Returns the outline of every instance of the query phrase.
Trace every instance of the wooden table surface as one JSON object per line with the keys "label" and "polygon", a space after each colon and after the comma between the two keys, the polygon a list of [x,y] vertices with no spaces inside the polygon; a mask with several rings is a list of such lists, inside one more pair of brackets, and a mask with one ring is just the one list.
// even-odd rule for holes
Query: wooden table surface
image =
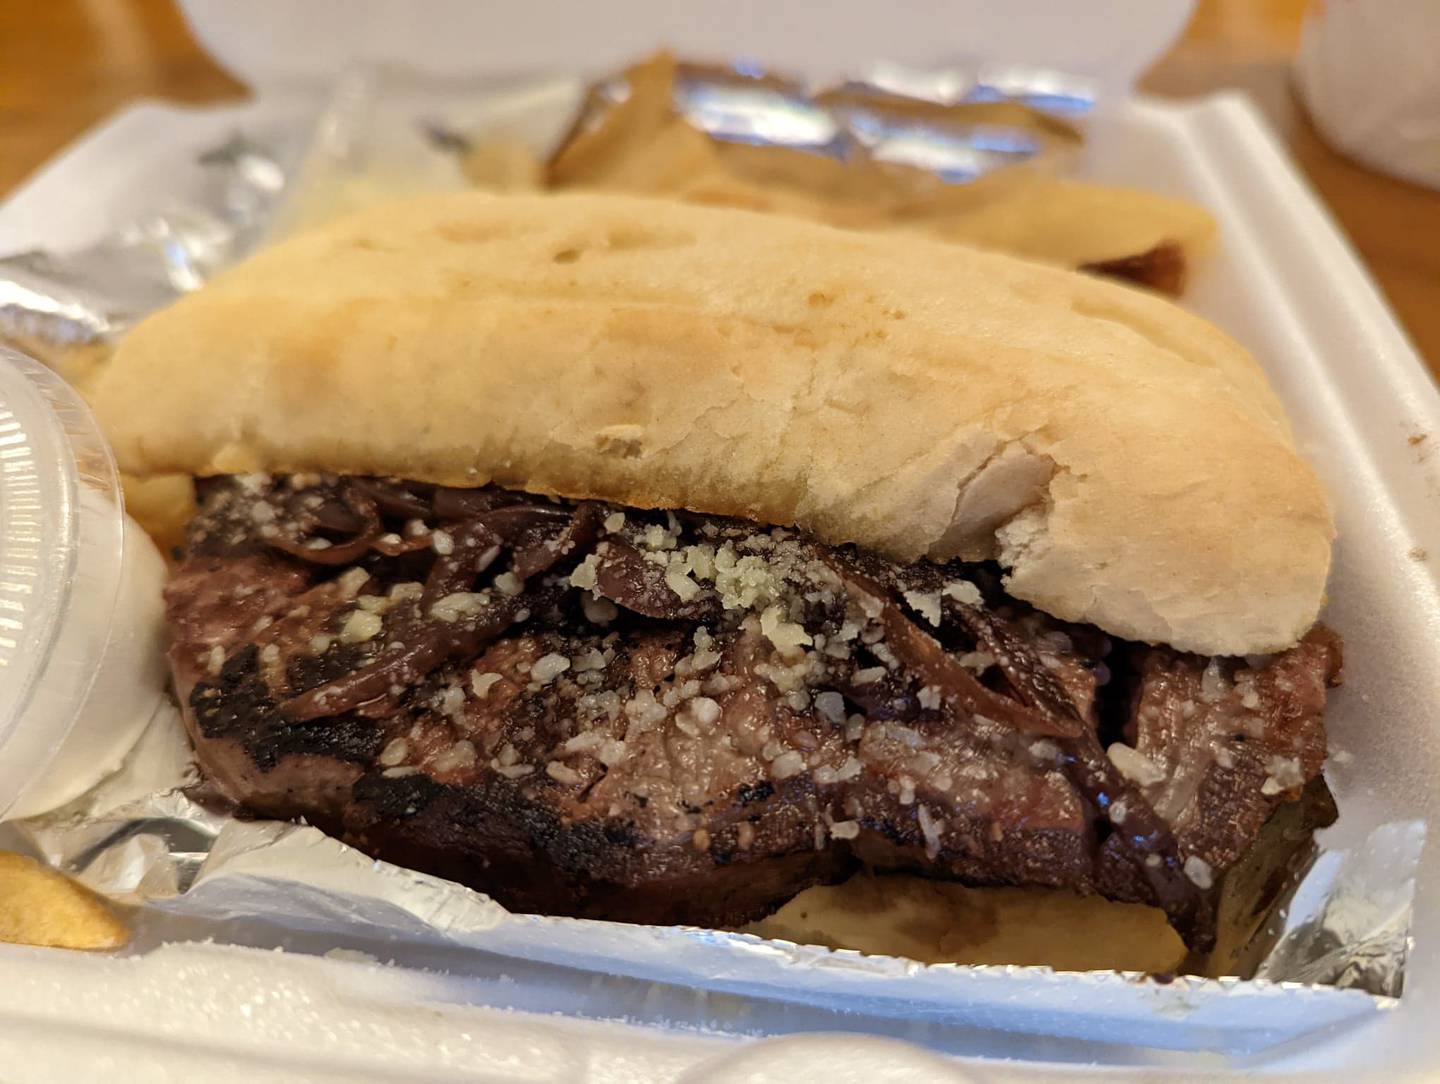
{"label": "wooden table surface", "polygon": [[[1340,156],[1323,144],[1291,97],[1288,72],[1307,0],[1202,0],[1183,40],[1144,77],[1142,88],[1157,95],[1188,96],[1236,86],[1250,92],[1286,140],[1296,160],[1349,235],[1434,372],[1440,375],[1440,192],[1383,177]],[[217,68],[198,48],[170,0],[3,0],[0,4],[0,198],[81,132],[137,97],[151,97],[198,103],[242,98],[245,88]]]}

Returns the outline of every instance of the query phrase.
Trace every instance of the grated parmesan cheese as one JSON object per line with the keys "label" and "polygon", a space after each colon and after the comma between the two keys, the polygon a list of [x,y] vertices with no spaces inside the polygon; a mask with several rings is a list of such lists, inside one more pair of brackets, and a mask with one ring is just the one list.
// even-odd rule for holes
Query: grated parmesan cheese
{"label": "grated parmesan cheese", "polygon": [[1208,863],[1197,855],[1190,855],[1185,860],[1183,868],[1186,877],[1198,888],[1202,890],[1207,890],[1213,886],[1213,870]]}
{"label": "grated parmesan cheese", "polygon": [[336,584],[342,598],[347,599],[353,599],[358,593],[360,589],[370,578],[368,571],[359,567],[349,569],[337,578]]}
{"label": "grated parmesan cheese", "polygon": [[1140,786],[1149,786],[1162,782],[1166,777],[1164,770],[1147,757],[1125,743],[1115,742],[1108,747],[1107,755],[1116,768],[1124,776]]}
{"label": "grated parmesan cheese", "polygon": [[488,599],[483,593],[455,592],[442,597],[431,606],[430,615],[448,623],[453,623],[464,617],[476,615],[483,610]]}
{"label": "grated parmesan cheese", "polygon": [[381,617],[377,614],[357,609],[349,615],[341,628],[339,638],[342,643],[351,644],[369,641],[382,631],[383,625]]}
{"label": "grated parmesan cheese", "polygon": [[530,672],[532,680],[546,685],[571,667],[571,660],[562,654],[551,653],[543,656],[534,663]]}
{"label": "grated parmesan cheese", "polygon": [[761,633],[784,654],[793,652],[799,647],[812,645],[812,639],[801,625],[787,620],[783,609],[779,604],[769,606],[760,616]]}
{"label": "grated parmesan cheese", "polygon": [[806,766],[804,757],[798,752],[792,750],[785,752],[774,758],[770,765],[770,775],[776,780],[783,780],[799,774]]}
{"label": "grated parmesan cheese", "polygon": [[461,739],[429,761],[429,767],[435,772],[448,772],[473,767],[476,762],[476,749],[472,742]]}
{"label": "grated parmesan cheese", "polygon": [[930,624],[937,627],[941,624],[941,592],[924,592],[908,590],[902,594],[907,603]]}
{"label": "grated parmesan cheese", "polygon": [[492,686],[503,679],[501,674],[494,672],[486,672],[484,673],[472,673],[471,680],[471,687],[477,698],[482,699],[488,698]]}
{"label": "grated parmesan cheese", "polygon": [[566,784],[573,785],[581,782],[581,776],[575,771],[559,761],[551,760],[546,765],[546,774],[557,781]]}
{"label": "grated parmesan cheese", "polygon": [[980,606],[984,600],[977,586],[969,581],[962,580],[946,582],[942,592],[944,596],[950,598],[963,605]]}
{"label": "grated parmesan cheese", "polygon": [[406,759],[409,753],[409,743],[405,738],[401,737],[391,740],[384,748],[378,758],[378,763],[383,767],[393,767],[402,764]]}

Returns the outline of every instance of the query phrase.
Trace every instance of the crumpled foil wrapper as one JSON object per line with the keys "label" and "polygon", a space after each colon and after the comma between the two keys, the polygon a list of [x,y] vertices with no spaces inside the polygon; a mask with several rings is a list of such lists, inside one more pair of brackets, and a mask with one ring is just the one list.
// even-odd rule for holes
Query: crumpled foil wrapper
{"label": "crumpled foil wrapper", "polygon": [[1410,946],[1410,918],[1414,895],[1414,875],[1425,839],[1424,825],[1418,822],[1385,824],[1372,831],[1362,846],[1346,851],[1329,851],[1319,856],[1293,896],[1279,940],[1257,969],[1255,978],[1361,988],[1374,993],[1400,994],[1403,978],[1403,965]]}
{"label": "crumpled foil wrapper", "polygon": [[[720,142],[786,149],[847,161],[864,160],[925,170],[948,184],[967,183],[997,169],[1031,159],[1079,136],[1061,117],[1081,118],[1095,106],[1093,88],[1083,80],[1023,69],[1000,69],[979,73],[915,71],[894,65],[878,65],[867,77],[822,90],[745,63],[722,66],[679,63],[671,103],[687,124]],[[624,74],[593,85],[573,126],[579,132],[596,125],[631,93]],[[1013,113],[988,119],[965,107],[1004,104],[1035,111],[1029,118]]]}
{"label": "crumpled foil wrapper", "polygon": [[199,156],[210,181],[202,204],[161,209],[140,221],[123,225],[114,234],[89,247],[65,253],[29,251],[0,256],[0,339],[68,345],[87,344],[112,338],[151,311],[200,286],[216,272],[244,255],[259,239],[286,185],[286,176],[275,153],[237,132],[231,139]]}
{"label": "crumpled foil wrapper", "polygon": [[[1392,1005],[1402,986],[1415,873],[1425,830],[1421,822],[1383,825],[1359,846],[1322,852],[1294,893],[1252,982],[1181,977],[1159,984],[1116,973],[1061,975],[1039,968],[932,965],[771,941],[744,934],[512,915],[491,900],[459,885],[375,861],[304,825],[242,820],[192,799],[198,776],[176,707],[162,708],[120,771],[71,806],[32,820],[0,825],[0,845],[27,850],[136,910],[149,928],[224,937],[239,918],[297,923],[341,940],[348,931],[369,930],[388,944],[448,942],[508,957],[603,973],[855,1011],[857,1005],[889,1005],[892,1016],[1089,1039],[1096,1023],[1076,1005],[1076,980],[1114,1010],[1159,1028],[1126,1039],[1156,1045],[1254,1049]],[[204,157],[215,178],[206,206],[169,208],[85,250],[61,254],[30,252],[0,258],[0,333],[64,343],[104,342],[146,313],[201,284],[267,236],[282,205],[298,196],[277,155],[239,134]],[[710,132],[756,144],[801,145],[829,153],[859,137],[869,152],[921,165],[957,182],[1028,154],[1022,142],[987,133],[966,142],[951,131],[891,122],[882,106],[900,95],[935,102],[1007,97],[1081,114],[1092,103],[1084,84],[1045,73],[1010,72],[993,83],[951,73],[929,76],[889,68],[845,89],[853,106],[842,129],[797,86],[739,66],[686,77],[686,109]],[[309,167],[335,147],[354,148],[345,133],[368,114],[355,103],[384,89],[368,74],[351,78],[322,116]],[[438,154],[453,154],[463,143],[432,108],[415,116],[415,129]]]}

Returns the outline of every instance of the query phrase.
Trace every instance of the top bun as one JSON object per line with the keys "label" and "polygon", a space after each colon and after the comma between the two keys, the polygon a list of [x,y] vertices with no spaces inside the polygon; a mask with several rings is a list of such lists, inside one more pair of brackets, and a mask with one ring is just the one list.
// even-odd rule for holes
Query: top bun
{"label": "top bun", "polygon": [[851,542],[897,559],[996,559],[1012,593],[1061,619],[1092,623],[1116,635],[1213,655],[1286,649],[1315,621],[1322,599],[1334,529],[1323,490],[1295,449],[1279,404],[1251,356],[1214,327],[1161,299],[1089,276],[917,238],[844,231],[785,218],[626,197],[590,195],[498,196],[463,192],[382,205],[269,248],[132,330],[94,386],[94,401],[123,469],[137,474],[308,471],[388,475],[452,485],[498,484],[542,493],[724,514],[802,528],[829,543]]}

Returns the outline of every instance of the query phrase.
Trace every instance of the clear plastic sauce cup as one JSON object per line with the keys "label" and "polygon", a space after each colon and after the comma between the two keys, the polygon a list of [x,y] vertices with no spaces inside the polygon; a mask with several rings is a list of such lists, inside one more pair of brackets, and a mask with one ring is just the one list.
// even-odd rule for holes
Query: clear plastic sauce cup
{"label": "clear plastic sauce cup", "polygon": [[25,356],[0,347],[0,820],[29,816],[58,807],[80,796],[119,766],[165,697],[163,600],[164,562],[151,541],[126,515],[115,462],[89,410],[78,394],[52,371]]}

